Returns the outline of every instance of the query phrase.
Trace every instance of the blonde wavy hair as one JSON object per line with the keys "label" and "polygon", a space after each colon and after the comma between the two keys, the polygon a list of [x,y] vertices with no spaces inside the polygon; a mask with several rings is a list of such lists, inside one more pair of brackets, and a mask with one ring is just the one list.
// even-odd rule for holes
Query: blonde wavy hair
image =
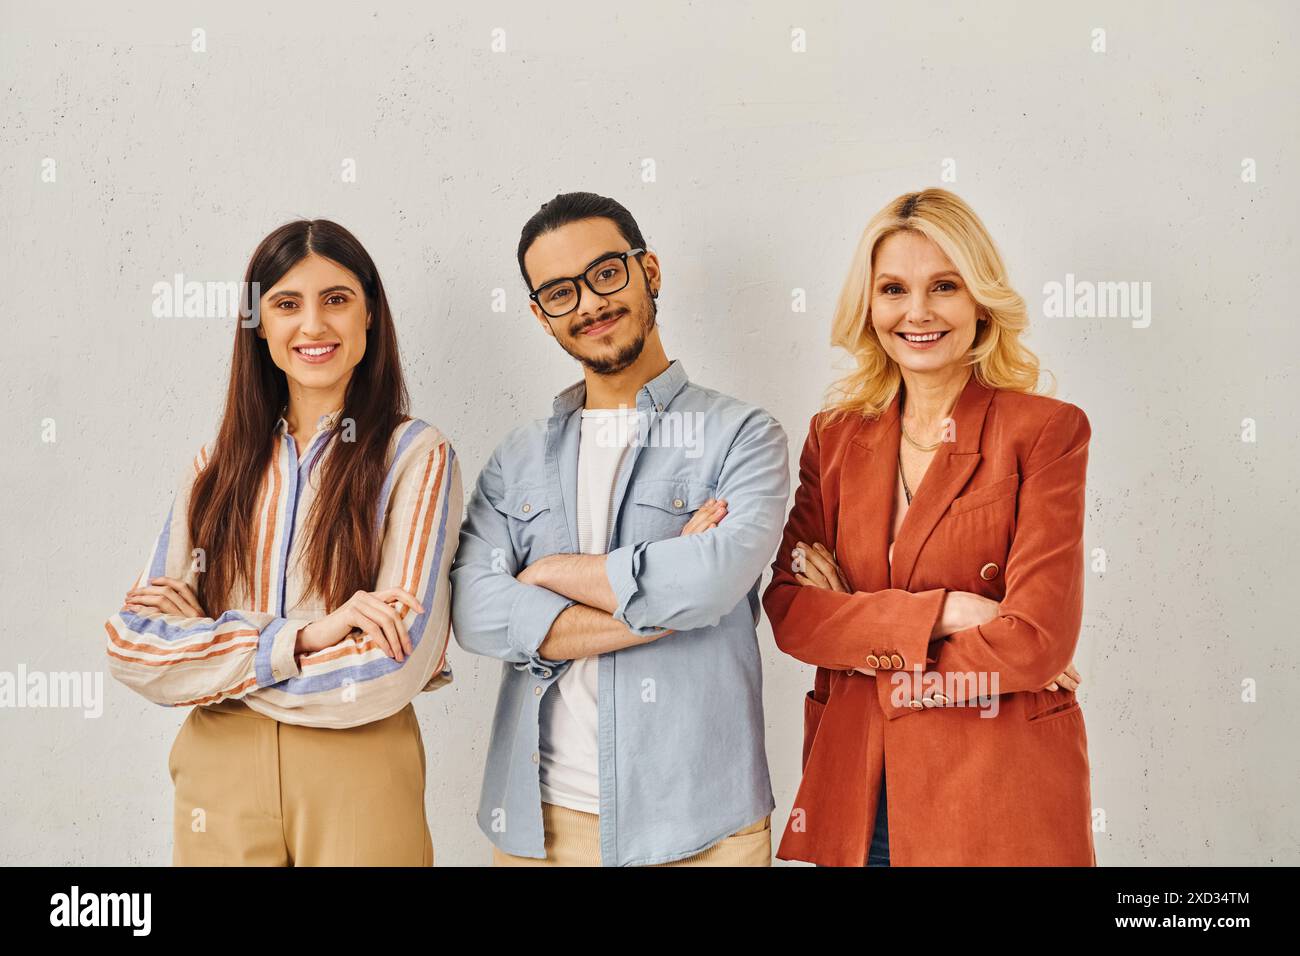
{"label": "blonde wavy hair", "polygon": [[932,188],[898,196],[871,218],[861,236],[837,304],[832,327],[831,345],[845,349],[854,359],[855,368],[831,386],[824,406],[833,416],[854,413],[876,418],[889,406],[902,384],[900,368],[884,349],[874,329],[869,310],[875,253],[881,241],[896,233],[909,230],[930,239],[952,261],[977,304],[978,327],[966,364],[974,366],[973,374],[985,386],[1024,392],[1036,392],[1039,384],[1039,360],[1020,340],[1029,323],[1024,300],[1010,285],[1004,263],[987,229],[973,210],[955,194],[944,189]]}

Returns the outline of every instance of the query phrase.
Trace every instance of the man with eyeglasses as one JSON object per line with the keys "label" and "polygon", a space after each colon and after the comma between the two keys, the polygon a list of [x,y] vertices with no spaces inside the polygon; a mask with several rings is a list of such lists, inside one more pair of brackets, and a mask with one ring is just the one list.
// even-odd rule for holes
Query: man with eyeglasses
{"label": "man with eyeglasses", "polygon": [[583,366],[583,380],[558,394],[550,418],[518,427],[495,449],[471,495],[452,572],[453,631],[462,648],[504,661],[478,816],[499,865],[770,865],[773,799],[764,747],[761,663],[756,636],[760,579],[781,538],[789,486],[787,440],[779,423],[762,409],[690,382],[680,362],[667,359],[656,320],[662,268],[630,213],[616,201],[581,191],[555,196],[524,225],[516,255],[542,330]]}

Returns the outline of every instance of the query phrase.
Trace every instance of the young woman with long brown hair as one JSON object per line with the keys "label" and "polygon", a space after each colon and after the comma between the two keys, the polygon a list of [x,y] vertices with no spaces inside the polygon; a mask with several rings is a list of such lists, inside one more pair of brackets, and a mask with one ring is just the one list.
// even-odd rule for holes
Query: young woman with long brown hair
{"label": "young woman with long brown hair", "polygon": [[372,258],[346,229],[324,219],[284,224],[260,242],[245,272],[245,316],[237,329],[224,413],[216,438],[182,469],[175,499],[142,574],[106,626],[109,667],[116,678],[157,704],[192,707],[168,757],[175,788],[174,859],[176,864],[432,865],[433,852],[424,810],[425,753],[411,699],[451,680],[445,657],[449,631],[449,577],[462,511],[460,471],[452,446],[437,428],[410,416],[390,307]]}

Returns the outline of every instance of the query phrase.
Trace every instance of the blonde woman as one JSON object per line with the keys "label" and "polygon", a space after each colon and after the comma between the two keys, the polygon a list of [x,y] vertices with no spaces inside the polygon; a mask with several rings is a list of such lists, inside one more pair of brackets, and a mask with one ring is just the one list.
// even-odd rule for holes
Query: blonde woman
{"label": "blonde woman", "polygon": [[851,355],[855,365],[812,420],[801,459],[799,487],[763,602],[781,650],[817,667],[814,688],[805,701],[803,777],[777,857],[833,865],[1095,865],[1085,727],[1071,661],[1079,635],[1083,594],[1085,478],[1090,428],[1082,409],[1039,393],[1038,361],[1023,345],[1027,312],[983,223],[962,199],[939,188],[899,196],[872,218],[860,239],[835,315],[832,341]]}

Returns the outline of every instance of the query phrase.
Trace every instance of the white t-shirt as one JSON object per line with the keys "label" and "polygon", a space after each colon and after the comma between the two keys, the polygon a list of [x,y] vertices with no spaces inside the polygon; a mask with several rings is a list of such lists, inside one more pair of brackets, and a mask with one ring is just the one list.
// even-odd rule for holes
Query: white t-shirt
{"label": "white t-shirt", "polygon": [[[543,697],[540,712],[540,738],[539,755],[542,801],[589,813],[599,813],[599,764],[597,744],[598,716],[598,656],[575,659]],[[624,454],[637,435],[638,411],[633,409],[583,409],[578,460],[577,521],[580,552],[587,554],[605,554],[608,549],[615,483]]]}

